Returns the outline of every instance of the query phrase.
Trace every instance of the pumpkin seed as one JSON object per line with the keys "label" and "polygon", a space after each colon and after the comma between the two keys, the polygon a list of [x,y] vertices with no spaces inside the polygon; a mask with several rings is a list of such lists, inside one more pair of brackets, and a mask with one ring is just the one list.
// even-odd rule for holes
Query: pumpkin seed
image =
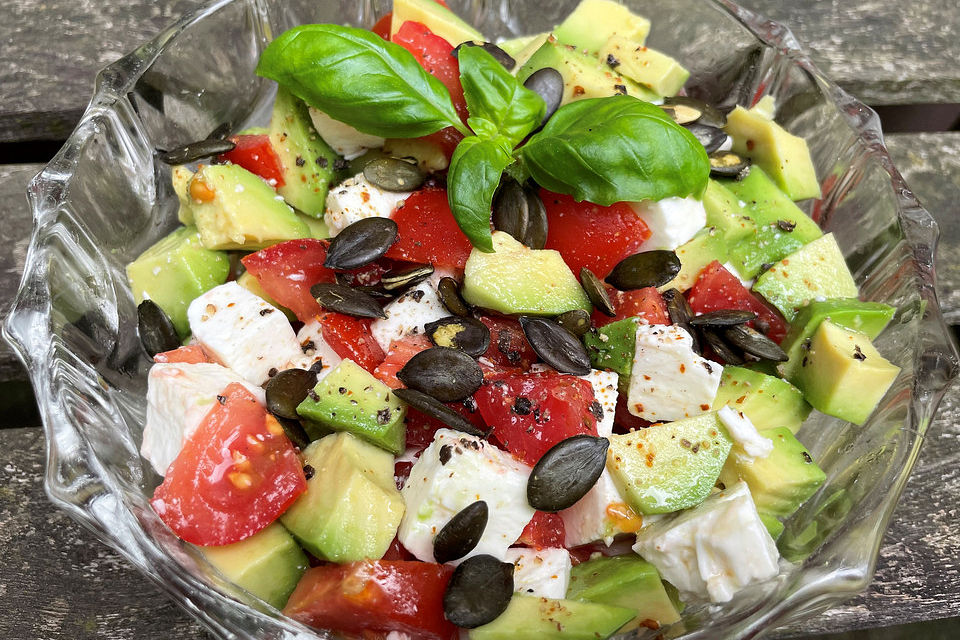
{"label": "pumpkin seed", "polygon": [[233,123],[229,121],[221,123],[208,134],[207,139],[214,139],[221,140],[227,138],[230,134],[233,128]]}
{"label": "pumpkin seed", "polygon": [[519,183],[511,178],[505,177],[496,192],[492,207],[492,221],[495,229],[507,233],[520,242],[524,241],[529,221],[529,205],[525,191]]}
{"label": "pumpkin seed", "polygon": [[452,517],[434,537],[434,557],[437,563],[445,563],[460,559],[474,549],[479,542],[487,524],[489,513],[487,503],[481,499],[467,506]]}
{"label": "pumpkin seed", "polygon": [[276,416],[277,421],[283,429],[285,434],[292,444],[301,450],[305,448],[310,444],[311,440],[299,420],[288,419]]}
{"label": "pumpkin seed", "polygon": [[671,105],[664,103],[661,107],[677,124],[682,125],[693,123],[699,120],[703,112],[695,107],[681,104]]}
{"label": "pumpkin seed", "polygon": [[689,323],[695,326],[726,327],[730,327],[748,322],[757,318],[757,314],[751,311],[732,309],[728,309],[704,313],[704,314],[690,318]]}
{"label": "pumpkin seed", "polygon": [[351,288],[356,291],[364,293],[376,299],[391,300],[398,296],[394,293],[388,292],[380,289],[378,285],[351,285],[352,279],[348,273],[338,272],[335,277],[337,283]]}
{"label": "pumpkin seed", "polygon": [[162,162],[169,165],[181,165],[208,157],[225,153],[233,150],[236,145],[231,140],[207,139],[199,141],[192,142],[159,154],[158,158]]}
{"label": "pumpkin seed", "polygon": [[407,388],[400,388],[392,391],[396,396],[418,411],[438,420],[450,428],[478,437],[485,437],[486,433],[482,431],[461,414],[434,398],[420,391]]}
{"label": "pumpkin seed", "polygon": [[674,288],[665,291],[662,295],[667,304],[668,315],[673,324],[687,324],[694,317],[694,313],[685,297],[678,289]]}
{"label": "pumpkin seed", "polygon": [[434,267],[430,264],[423,264],[421,265],[415,265],[396,271],[392,270],[382,275],[380,283],[380,287],[387,292],[394,291],[415,285],[430,277],[434,271]]}
{"label": "pumpkin seed", "polygon": [[372,217],[359,220],[346,227],[331,241],[323,266],[330,269],[348,270],[365,266],[383,256],[396,240],[398,229],[397,223],[388,218]]}
{"label": "pumpkin seed", "polygon": [[556,322],[543,318],[528,316],[522,316],[518,319],[527,340],[540,359],[553,368],[560,372],[575,375],[588,375],[591,369],[589,356],[582,342]]}
{"label": "pumpkin seed", "polygon": [[528,224],[522,241],[528,248],[539,250],[544,248],[546,243],[548,228],[548,220],[545,206],[536,190],[527,188],[525,190],[528,207]]}
{"label": "pumpkin seed", "polygon": [[296,408],[306,398],[310,390],[317,385],[317,373],[307,370],[294,368],[281,371],[267,381],[265,392],[267,409],[277,417],[293,420],[300,420]]}
{"label": "pumpkin seed", "polygon": [[562,101],[564,90],[564,78],[558,70],[552,67],[545,67],[534,72],[524,81],[523,86],[537,94],[545,101],[546,108],[542,123],[546,123],[559,107]]}
{"label": "pumpkin seed", "polygon": [[724,330],[724,336],[727,341],[741,349],[746,353],[762,359],[771,360],[775,362],[784,362],[789,359],[787,354],[777,343],[758,331],[746,325],[739,325]]}
{"label": "pumpkin seed", "polygon": [[658,287],[669,282],[680,272],[681,262],[673,251],[661,250],[655,250],[634,254],[620,261],[606,278],[606,282],[623,291],[650,287]]}
{"label": "pumpkin seed", "polygon": [[470,317],[470,310],[466,302],[465,303],[459,293],[459,284],[453,277],[442,277],[437,286],[438,296],[443,304],[452,314],[463,317]]}
{"label": "pumpkin seed", "polygon": [[363,167],[363,174],[366,180],[371,184],[386,191],[397,192],[409,192],[418,188],[425,182],[425,176],[420,170],[416,163],[411,163],[401,159],[389,157],[374,158]]}
{"label": "pumpkin seed", "polygon": [[325,309],[356,317],[367,318],[387,318],[379,303],[370,294],[336,283],[317,283],[311,287],[311,294],[317,301],[319,305]]}
{"label": "pumpkin seed", "polygon": [[606,288],[600,280],[592,271],[585,267],[580,270],[580,282],[590,301],[595,308],[611,318],[617,314],[608,294]]}
{"label": "pumpkin seed", "polygon": [[173,324],[168,315],[152,300],[146,299],[137,306],[138,326],[138,332],[142,344],[148,355],[152,357],[159,353],[176,349],[181,346],[181,341]]}
{"label": "pumpkin seed", "polygon": [[702,327],[700,332],[704,340],[725,363],[731,365],[740,365],[745,363],[745,359],[730,346],[724,340],[713,328]]}
{"label": "pumpkin seed", "polygon": [[[702,101],[686,96],[665,97],[661,106],[666,110],[675,112],[672,115],[677,123],[682,125],[695,122],[698,124],[721,128],[726,125],[726,116],[716,108]],[[686,119],[683,123],[676,117],[681,114]],[[691,119],[690,119],[695,114],[697,115]]]}
{"label": "pumpkin seed", "polygon": [[535,465],[529,477],[527,487],[527,497],[529,505],[538,510],[549,512],[555,512],[571,507],[593,488],[605,467],[609,441],[605,438],[582,434],[562,440],[547,451]]}
{"label": "pumpkin seed", "polygon": [[458,627],[470,629],[492,622],[505,611],[513,594],[515,568],[513,564],[500,561],[491,555],[481,554],[464,560],[454,571],[443,595],[443,607],[446,618]]}
{"label": "pumpkin seed", "polygon": [[712,153],[720,148],[726,140],[727,135],[721,128],[696,123],[684,125],[701,143],[708,154]]}
{"label": "pumpkin seed", "polygon": [[590,314],[582,309],[575,309],[557,316],[555,320],[561,326],[575,336],[580,337],[589,331],[591,323]]}
{"label": "pumpkin seed", "polygon": [[751,161],[731,151],[715,151],[709,154],[710,170],[711,177],[732,178],[737,178],[742,173],[750,167]]}
{"label": "pumpkin seed", "polygon": [[397,373],[397,378],[408,387],[421,391],[442,402],[451,402],[463,399],[473,394],[483,382],[483,374],[477,362],[463,351],[445,347],[433,347],[415,354]]}
{"label": "pumpkin seed", "polygon": [[488,42],[481,42],[467,41],[456,46],[452,52],[453,57],[458,57],[459,51],[462,47],[469,46],[480,47],[489,53],[503,66],[510,72],[516,65],[516,60],[505,51],[494,43]]}
{"label": "pumpkin seed", "polygon": [[427,336],[434,345],[442,347],[448,347],[462,350],[472,357],[478,357],[485,353],[490,345],[491,337],[489,329],[483,323],[476,319],[468,317],[450,316],[425,324],[424,328]]}

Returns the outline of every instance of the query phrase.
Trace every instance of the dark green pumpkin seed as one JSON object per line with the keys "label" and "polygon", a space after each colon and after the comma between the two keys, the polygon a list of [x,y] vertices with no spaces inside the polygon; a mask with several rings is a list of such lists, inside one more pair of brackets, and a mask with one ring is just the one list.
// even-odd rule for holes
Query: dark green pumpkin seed
{"label": "dark green pumpkin seed", "polygon": [[228,137],[233,129],[233,123],[229,121],[221,123],[211,131],[207,137],[207,139],[212,139],[221,140]]}
{"label": "dark green pumpkin seed", "polygon": [[170,165],[179,165],[195,161],[204,158],[229,152],[235,148],[236,144],[228,140],[208,139],[200,141],[192,142],[168,151],[161,152],[158,157],[161,162]]}
{"label": "dark green pumpkin seed", "polygon": [[595,308],[610,317],[616,316],[616,311],[604,285],[596,275],[586,267],[582,267],[580,273],[580,282],[590,301]]}
{"label": "dark green pumpkin seed", "polygon": [[698,121],[702,115],[702,111],[695,107],[681,104],[671,105],[664,104],[660,106],[677,124],[684,125]]}
{"label": "dark green pumpkin seed", "polygon": [[557,316],[555,320],[561,326],[575,336],[580,337],[587,333],[590,329],[591,321],[590,314],[582,309],[575,309]]}
{"label": "dark green pumpkin seed", "polygon": [[176,349],[181,346],[181,341],[173,324],[168,315],[154,301],[147,299],[140,303],[137,308],[138,322],[138,333],[142,344],[146,352],[152,357],[159,353]]}
{"label": "dark green pumpkin seed", "polygon": [[564,79],[560,72],[552,67],[546,67],[536,71],[526,78],[523,84],[525,88],[538,94],[544,101],[546,105],[546,110],[542,122],[546,123],[559,107],[562,101],[565,86]]}
{"label": "dark green pumpkin seed", "polygon": [[403,289],[417,284],[430,277],[434,271],[434,267],[428,263],[421,265],[415,265],[396,271],[392,270],[382,275],[380,283],[380,288],[388,292]]}
{"label": "dark green pumpkin seed", "polygon": [[543,249],[546,243],[548,228],[548,220],[545,206],[536,190],[527,188],[525,190],[528,207],[528,224],[524,235],[523,244],[532,249]]}
{"label": "dark green pumpkin seed", "polygon": [[265,390],[267,409],[276,416],[293,420],[299,420],[299,415],[296,410],[299,405],[307,396],[310,390],[317,385],[317,374],[311,371],[295,368],[280,371],[267,382]]}
{"label": "dark green pumpkin seed", "polygon": [[379,303],[371,295],[338,283],[317,283],[311,287],[311,294],[317,301],[319,305],[325,309],[356,317],[369,318],[386,318],[385,314]]}
{"label": "dark green pumpkin seed", "polygon": [[349,270],[367,265],[383,256],[396,240],[398,229],[397,223],[388,218],[378,217],[372,217],[359,220],[343,229],[338,235],[331,240],[323,266],[330,269]]}
{"label": "dark green pumpkin seed", "polygon": [[725,132],[719,128],[702,124],[694,123],[685,126],[700,142],[704,147],[708,154],[712,153],[720,148],[726,140],[727,136]]}
{"label": "dark green pumpkin seed", "polygon": [[483,374],[477,362],[463,351],[444,347],[434,347],[415,354],[397,373],[397,378],[407,386],[427,394],[442,402],[451,402],[461,400],[473,394],[483,382]]}
{"label": "dark green pumpkin seed", "polygon": [[695,123],[720,128],[726,126],[726,116],[716,108],[702,101],[686,96],[665,97],[662,106],[665,110],[671,110],[677,114],[685,113],[688,119],[694,112],[698,116],[681,123],[675,116],[674,119],[680,124]]}
{"label": "dark green pumpkin seed", "polygon": [[607,277],[606,282],[623,291],[652,287],[659,287],[669,282],[680,272],[681,262],[673,251],[663,250],[655,250],[634,254],[621,260]]}
{"label": "dark green pumpkin seed", "polygon": [[425,182],[425,176],[415,163],[411,163],[401,159],[389,157],[374,158],[363,167],[363,174],[366,180],[371,184],[386,191],[397,192],[408,192],[419,188]]}
{"label": "dark green pumpkin seed", "polygon": [[275,416],[277,421],[283,429],[285,434],[294,446],[302,450],[310,444],[311,439],[299,420],[289,419]]}
{"label": "dark green pumpkin seed", "polygon": [[540,511],[555,512],[571,507],[587,493],[596,483],[605,467],[609,441],[605,438],[582,434],[562,440],[547,451],[535,465],[528,480],[527,497],[530,506]]}
{"label": "dark green pumpkin seed", "polygon": [[529,206],[526,194],[521,185],[511,178],[505,177],[496,191],[492,207],[492,221],[495,229],[509,234],[520,242],[524,241],[529,220]]}
{"label": "dark green pumpkin seed", "polygon": [[738,325],[725,330],[723,335],[728,342],[741,349],[746,353],[762,359],[771,360],[775,362],[784,362],[789,359],[787,354],[777,343],[758,331],[746,325]]}
{"label": "dark green pumpkin seed", "polygon": [[393,391],[396,396],[412,407],[425,414],[438,420],[450,428],[478,437],[485,437],[486,433],[480,430],[471,422],[461,414],[434,398],[416,389],[400,388]]}
{"label": "dark green pumpkin seed", "polygon": [[528,316],[520,316],[519,321],[527,341],[539,357],[544,362],[561,373],[568,373],[574,375],[588,375],[591,369],[589,356],[582,342],[556,322],[543,318]]}
{"label": "dark green pumpkin seed", "polygon": [[701,315],[690,318],[689,323],[694,326],[729,327],[742,324],[753,320],[757,318],[757,314],[751,311],[734,309],[724,309],[705,313]]}
{"label": "dark green pumpkin seed", "polygon": [[462,317],[470,317],[470,312],[469,307],[459,294],[459,284],[454,278],[448,277],[443,277],[439,282],[437,288],[438,296],[445,307],[453,314]]}
{"label": "dark green pumpkin seed", "polygon": [[694,317],[694,313],[685,297],[678,289],[672,288],[662,294],[667,304],[668,315],[673,324],[686,324]]}
{"label": "dark green pumpkin seed", "polygon": [[745,359],[716,332],[713,328],[702,327],[700,333],[704,340],[723,361],[729,365],[741,365],[745,363]]}
{"label": "dark green pumpkin seed", "polygon": [[715,151],[709,154],[710,170],[711,177],[730,178],[735,178],[750,167],[751,161],[731,151]]}
{"label": "dark green pumpkin seed", "polygon": [[462,558],[475,548],[479,542],[487,524],[489,513],[487,503],[482,500],[478,500],[463,509],[452,517],[434,537],[434,559],[441,564]]}
{"label": "dark green pumpkin seed", "polygon": [[450,316],[425,324],[425,334],[435,346],[448,347],[462,350],[472,357],[479,357],[488,349],[491,339],[490,331],[483,323],[476,319],[468,317]]}
{"label": "dark green pumpkin seed", "polygon": [[493,621],[505,611],[513,595],[515,566],[511,563],[501,562],[493,556],[482,554],[467,559],[455,569],[446,588],[443,598],[443,607],[446,618],[455,625],[462,628],[472,629]]}
{"label": "dark green pumpkin seed", "polygon": [[505,68],[511,72],[516,65],[516,60],[505,51],[494,43],[488,42],[481,42],[467,41],[456,46],[452,52],[453,57],[458,57],[459,51],[462,47],[471,46],[480,47],[489,53]]}

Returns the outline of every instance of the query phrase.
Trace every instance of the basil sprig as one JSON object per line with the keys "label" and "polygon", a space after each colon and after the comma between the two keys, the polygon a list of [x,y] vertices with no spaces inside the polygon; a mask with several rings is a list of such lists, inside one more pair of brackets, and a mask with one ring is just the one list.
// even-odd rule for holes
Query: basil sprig
{"label": "basil sprig", "polygon": [[447,182],[448,188],[448,201],[459,226],[475,247],[486,252],[493,252],[492,238],[490,229],[492,200],[504,169],[514,160],[511,151],[513,145],[504,138],[485,139],[477,136],[470,136],[461,141],[455,150],[450,163]]}

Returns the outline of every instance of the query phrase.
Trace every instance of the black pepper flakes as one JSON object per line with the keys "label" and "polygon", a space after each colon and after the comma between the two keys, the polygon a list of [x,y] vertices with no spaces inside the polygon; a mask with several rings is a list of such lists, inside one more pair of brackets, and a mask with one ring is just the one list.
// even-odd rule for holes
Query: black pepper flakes
{"label": "black pepper flakes", "polygon": [[265,308],[260,310],[259,315],[262,316],[266,316],[272,313],[273,313],[274,309],[270,308]]}
{"label": "black pepper flakes", "polygon": [[338,388],[338,392],[342,395],[347,393],[348,389],[346,387],[342,387],[342,386]]}
{"label": "black pepper flakes", "polygon": [[307,394],[310,399],[315,402],[319,402],[320,398],[316,391],[314,389],[310,389]]}
{"label": "black pepper flakes", "polygon": [[389,408],[385,408],[377,411],[377,420],[378,424],[385,425],[389,423],[391,418],[391,412]]}
{"label": "black pepper flakes", "polygon": [[313,478],[315,474],[315,468],[308,464],[303,467],[303,472],[307,481]]}
{"label": "black pepper flakes", "polygon": [[295,162],[296,166],[301,167],[305,166],[306,162],[302,156],[298,155],[295,160]]}
{"label": "black pepper flakes", "polygon": [[785,232],[791,232],[796,228],[796,223],[792,221],[788,220],[780,219],[777,223],[778,228]]}
{"label": "black pepper flakes", "polygon": [[610,67],[615,68],[621,64],[619,60],[612,54],[607,54],[606,62]]}
{"label": "black pepper flakes", "polygon": [[813,463],[813,460],[809,453],[805,451],[802,451],[802,456],[805,462],[809,464]]}
{"label": "black pepper flakes", "polygon": [[862,351],[859,345],[855,345],[854,349],[853,358],[859,361],[863,361],[866,359],[866,355]]}
{"label": "black pepper flakes", "polygon": [[226,397],[222,395],[217,395],[217,400],[219,404],[224,405],[226,404]]}
{"label": "black pepper flakes", "polygon": [[417,289],[411,294],[411,298],[416,302],[420,302],[425,295],[425,291],[421,289]]}
{"label": "black pepper flakes", "polygon": [[322,168],[326,168],[327,167],[329,163],[326,157],[321,156],[316,159],[316,163]]}
{"label": "black pepper flakes", "polygon": [[532,404],[528,398],[519,395],[515,400],[511,410],[518,415],[527,415],[531,412]]}
{"label": "black pepper flakes", "polygon": [[342,158],[338,157],[334,162],[333,168],[337,171],[341,171],[347,169],[349,166],[349,162]]}
{"label": "black pepper flakes", "polygon": [[274,367],[269,370],[268,371],[268,377],[272,378],[276,376],[278,372],[277,368]]}
{"label": "black pepper flakes", "polygon": [[616,92],[617,93],[621,95],[627,95],[627,88],[625,85],[621,84],[616,84],[615,83],[614,88]]}
{"label": "black pepper flakes", "polygon": [[445,465],[451,459],[453,451],[453,447],[450,445],[444,445],[440,447],[439,456],[439,460],[441,465]]}
{"label": "black pepper flakes", "polygon": [[590,404],[589,409],[590,413],[599,421],[603,420],[604,412],[602,406],[599,401],[595,400]]}
{"label": "black pepper flakes", "polygon": [[303,353],[306,354],[312,351],[316,351],[316,346],[314,340],[309,340],[302,344],[301,347]]}

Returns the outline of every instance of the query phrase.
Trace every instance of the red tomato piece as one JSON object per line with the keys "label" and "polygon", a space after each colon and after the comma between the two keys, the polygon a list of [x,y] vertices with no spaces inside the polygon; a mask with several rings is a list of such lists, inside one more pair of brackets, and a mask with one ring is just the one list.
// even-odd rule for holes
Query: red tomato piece
{"label": "red tomato piece", "polygon": [[237,146],[232,150],[218,157],[221,162],[229,162],[238,165],[262,178],[275,188],[284,186],[282,163],[274,149],[267,134],[245,135],[233,136],[228,138]]}
{"label": "red tomato piece", "polygon": [[656,288],[651,287],[628,291],[619,291],[607,285],[607,291],[616,312],[612,318],[596,310],[592,313],[592,321],[597,328],[615,321],[634,316],[645,318],[649,324],[670,324],[666,303]]}
{"label": "red tomato piece", "polygon": [[284,608],[284,613],[305,624],[343,633],[383,632],[398,631],[422,640],[449,640],[457,635],[457,628],[444,617],[442,599],[453,568],[432,563],[405,561],[368,560],[342,565],[331,564],[310,569],[304,574]]}
{"label": "red tomato piece", "polygon": [[753,294],[732,274],[723,267],[718,261],[714,261],[702,270],[693,286],[687,293],[687,298],[694,312],[699,313],[728,309],[736,309],[752,311],[758,315],[757,319],[748,323],[759,331],[778,343],[784,338],[789,327],[782,315]]}
{"label": "red tomato piece", "polygon": [[158,353],[154,357],[154,361],[158,363],[202,363],[211,362],[199,344],[183,346],[174,350]]}
{"label": "red tomato piece", "polygon": [[500,316],[480,316],[480,320],[491,332],[491,343],[482,358],[493,364],[492,371],[484,371],[486,380],[495,379],[497,371],[512,374],[527,370],[537,359],[537,355],[529,344],[518,321],[512,318]]}
{"label": "red tomato piece", "polygon": [[416,354],[433,346],[427,337],[421,334],[415,334],[402,339],[393,341],[388,350],[383,361],[374,369],[373,375],[393,390],[404,386],[396,376],[397,372]]}
{"label": "red tomato piece", "polygon": [[622,434],[631,431],[649,427],[652,423],[629,413],[627,406],[626,394],[620,393],[617,399],[614,418],[614,432]]}
{"label": "red tomato piece", "polygon": [[322,338],[342,358],[349,358],[362,368],[373,373],[378,365],[383,361],[385,356],[381,348],[374,338],[370,330],[371,320],[358,318],[328,311],[320,317]]}
{"label": "red tomato piece", "polygon": [[430,262],[435,266],[463,269],[473,246],[457,224],[449,207],[446,190],[437,188],[425,188],[414,193],[390,216],[398,224],[398,238],[385,255],[389,258],[424,263]]}
{"label": "red tomato piece", "polygon": [[[408,461],[395,461],[395,468],[394,477],[397,490],[402,490],[408,479],[414,462]],[[402,558],[389,558],[385,556],[385,559],[404,559]]]}
{"label": "red tomato piece", "polygon": [[385,40],[390,41],[390,33],[392,21],[392,12],[388,12],[375,23],[371,30],[374,33],[380,36]]}
{"label": "red tomato piece", "polygon": [[563,520],[559,514],[536,511],[533,517],[524,529],[517,542],[524,545],[538,549],[545,548],[564,548],[565,532]]}
{"label": "red tomato piece", "polygon": [[307,487],[299,456],[276,419],[266,411],[243,385],[232,382],[218,398],[220,402],[209,412],[168,469],[164,481],[155,491],[151,504],[160,518],[183,540],[198,545],[225,545],[245,539],[263,529],[283,513]]}
{"label": "red tomato piece", "polygon": [[483,419],[492,429],[496,440],[508,451],[527,464],[533,465],[554,445],[567,438],[581,434],[597,435],[595,415],[589,409],[595,398],[590,383],[573,376],[550,372],[508,376],[482,386],[474,396]]}
{"label": "red tomato piece", "polygon": [[[437,430],[449,428],[446,424],[411,407],[409,407],[406,418],[406,447],[422,449],[427,447],[433,440]],[[483,431],[488,429],[475,402],[471,397],[463,401],[444,403],[450,408],[459,413],[472,423],[477,428]]]}
{"label": "red tomato piece", "polygon": [[571,196],[553,193],[542,189],[540,194],[546,209],[548,221],[548,233],[545,248],[557,250],[575,275],[579,278],[581,268],[586,267],[601,279],[605,278],[619,261],[635,252],[651,233],[645,222],[625,203],[618,203],[605,207],[586,202],[576,202]]}
{"label": "red tomato piece", "polygon": [[265,291],[280,304],[290,309],[300,321],[307,322],[322,311],[320,307],[310,292],[311,285],[321,282],[335,282],[335,272],[323,266],[329,243],[323,240],[311,239],[299,239],[282,242],[245,256],[241,261],[246,269],[254,276]]}
{"label": "red tomato piece", "polygon": [[403,547],[398,538],[395,537],[390,546],[381,559],[387,561],[416,561],[416,557]]}

